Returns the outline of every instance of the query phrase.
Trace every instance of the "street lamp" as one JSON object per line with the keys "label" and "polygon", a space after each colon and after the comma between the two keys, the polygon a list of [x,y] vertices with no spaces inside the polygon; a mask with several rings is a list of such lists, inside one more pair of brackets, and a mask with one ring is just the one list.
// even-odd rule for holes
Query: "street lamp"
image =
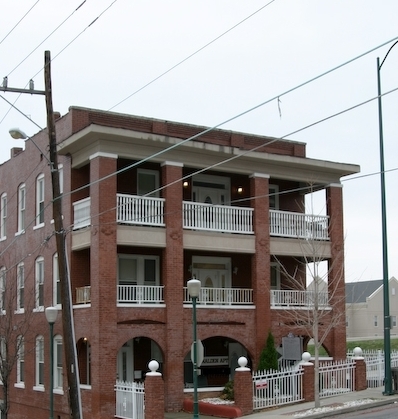
{"label": "street lamp", "polygon": [[383,266],[383,296],[384,318],[384,349],[385,375],[384,381],[385,385],[384,395],[393,395],[392,384],[391,359],[390,355],[391,349],[390,336],[391,320],[390,316],[389,297],[388,259],[387,236],[386,198],[385,187],[384,147],[383,133],[382,112],[381,90],[380,71],[382,66],[391,50],[398,42],[397,40],[390,48],[381,63],[379,61],[379,57],[377,57],[377,72],[378,94],[378,106],[379,128],[380,169],[381,193],[381,207],[382,229],[382,244]]}
{"label": "street lamp", "polygon": [[192,305],[193,309],[192,313],[193,323],[193,375],[194,393],[193,414],[193,418],[199,418],[198,400],[198,396],[197,392],[198,388],[198,371],[197,364],[198,360],[197,341],[197,332],[196,309],[196,303],[200,293],[201,286],[201,282],[195,278],[193,278],[187,281],[188,292],[192,299]]}
{"label": "street lamp", "polygon": [[20,140],[18,139],[28,140],[26,139],[31,140],[31,141],[40,152],[43,157],[47,160],[52,171],[53,169],[53,164],[50,160],[45,154],[39,147],[34,140],[18,128],[10,128],[9,133],[13,139]]}
{"label": "street lamp", "polygon": [[54,356],[53,327],[57,317],[58,311],[57,307],[47,307],[45,310],[45,315],[50,327],[50,419],[53,419],[54,415],[53,401],[54,377]]}

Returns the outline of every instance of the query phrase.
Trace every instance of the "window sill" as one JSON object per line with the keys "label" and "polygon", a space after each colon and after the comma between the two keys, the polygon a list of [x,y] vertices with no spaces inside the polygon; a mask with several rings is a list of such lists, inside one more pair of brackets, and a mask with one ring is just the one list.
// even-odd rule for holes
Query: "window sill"
{"label": "window sill", "polygon": [[13,313],[18,314],[24,314],[25,310],[24,312],[24,308],[20,309],[15,310],[15,312]]}
{"label": "window sill", "polygon": [[25,383],[23,382],[17,382],[19,383],[15,383],[14,386],[16,388],[20,388],[24,389],[25,387]]}
{"label": "window sill", "polygon": [[22,230],[17,232],[16,231],[15,236],[17,236],[25,234],[25,230]]}
{"label": "window sill", "polygon": [[63,389],[55,388],[53,391],[54,394],[63,395],[64,395],[64,393]]}
{"label": "window sill", "polygon": [[35,308],[34,307],[33,312],[44,312],[44,307],[42,306],[39,307]]}
{"label": "window sill", "polygon": [[44,227],[45,226],[44,222],[39,224],[38,224],[33,227],[33,230],[36,230]]}
{"label": "window sill", "polygon": [[35,391],[44,392],[45,390],[44,385],[40,385],[38,386],[33,386],[33,390]]}

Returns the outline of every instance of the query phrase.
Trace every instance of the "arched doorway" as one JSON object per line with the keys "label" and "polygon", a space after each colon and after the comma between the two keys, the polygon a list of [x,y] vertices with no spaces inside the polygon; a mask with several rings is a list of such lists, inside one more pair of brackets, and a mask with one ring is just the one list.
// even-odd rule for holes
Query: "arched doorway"
{"label": "arched doorway", "polygon": [[[198,385],[199,388],[223,388],[227,382],[233,379],[235,370],[238,366],[238,360],[240,356],[244,356],[248,357],[247,352],[244,346],[235,340],[221,336],[216,336],[204,340],[202,343],[204,347],[204,358],[202,363],[199,368]],[[189,388],[193,387],[193,367],[191,359],[191,351],[189,351],[184,360],[184,378],[185,388]]]}
{"label": "arched doorway", "polygon": [[131,382],[132,381],[142,381],[145,379],[145,375],[148,370],[148,363],[153,359],[159,362],[159,371],[162,372],[163,358],[162,351],[155,341],[149,338],[139,336],[125,342],[118,352],[117,357],[117,379],[123,381]]}

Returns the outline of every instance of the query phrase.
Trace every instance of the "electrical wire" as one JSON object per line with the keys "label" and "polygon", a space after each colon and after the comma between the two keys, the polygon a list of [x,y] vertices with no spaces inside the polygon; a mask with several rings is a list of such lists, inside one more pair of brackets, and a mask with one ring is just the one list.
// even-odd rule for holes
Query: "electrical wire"
{"label": "electrical wire", "polygon": [[258,13],[277,0],[271,0],[266,4],[255,11],[239,22],[234,25],[230,28],[219,35],[215,38],[198,49],[159,75],[149,82],[144,85],[140,88],[132,93],[124,99],[119,102],[107,110],[109,111],[115,108],[130,98],[138,93],[158,80],[197,54],[202,51],[206,48],[211,45],[230,32]]}

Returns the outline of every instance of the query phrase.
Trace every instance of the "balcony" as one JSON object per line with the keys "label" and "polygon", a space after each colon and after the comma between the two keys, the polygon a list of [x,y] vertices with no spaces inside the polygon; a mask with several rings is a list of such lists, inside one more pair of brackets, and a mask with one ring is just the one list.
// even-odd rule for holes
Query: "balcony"
{"label": "balcony", "polygon": [[91,286],[83,286],[85,287],[80,287],[76,288],[76,304],[86,304],[91,303]]}
{"label": "balcony", "polygon": [[117,299],[118,304],[132,304],[136,305],[143,304],[164,304],[164,298],[163,294],[164,286],[154,286],[132,285],[118,285],[117,290],[118,294]]}
{"label": "balcony", "polygon": [[[207,306],[205,305],[213,306],[218,305],[223,307],[228,306],[235,306],[253,305],[253,289],[231,288],[210,288],[202,287],[197,302],[198,306]],[[192,302],[192,300],[189,295],[187,287],[184,287],[184,304],[188,304]]]}
{"label": "balcony", "polygon": [[[183,217],[183,228],[186,229],[250,235],[254,234],[253,225],[253,208],[205,204],[196,202],[184,201],[182,205]],[[329,223],[329,217],[277,210],[270,210],[270,235],[276,237],[320,240],[325,241],[329,239],[328,231]],[[122,194],[117,194],[117,222],[121,224],[164,227],[164,199]],[[73,203],[74,213],[74,230],[89,226],[91,222],[90,213],[90,198],[86,198]]]}
{"label": "balcony", "polygon": [[313,291],[287,290],[272,290],[270,298],[271,298],[271,309],[313,309],[317,305],[319,309],[328,309],[330,308],[328,292],[320,291],[317,294]]}

